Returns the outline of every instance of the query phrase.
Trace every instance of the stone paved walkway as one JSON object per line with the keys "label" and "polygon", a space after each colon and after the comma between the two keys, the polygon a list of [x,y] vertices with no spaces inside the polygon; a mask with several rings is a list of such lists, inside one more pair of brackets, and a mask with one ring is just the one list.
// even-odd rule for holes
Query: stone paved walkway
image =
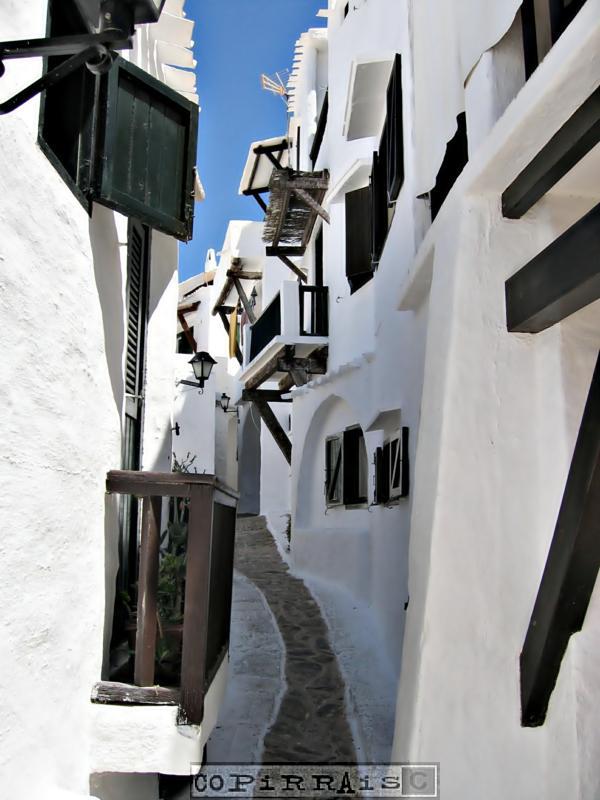
{"label": "stone paved walkway", "polygon": [[238,522],[236,546],[236,569],[250,580],[263,594],[273,614],[285,647],[285,678],[287,685],[276,719],[265,736],[261,763],[351,763],[356,761],[351,731],[346,717],[344,683],[329,641],[327,628],[316,602],[303,581],[291,574],[262,518],[242,518]]}

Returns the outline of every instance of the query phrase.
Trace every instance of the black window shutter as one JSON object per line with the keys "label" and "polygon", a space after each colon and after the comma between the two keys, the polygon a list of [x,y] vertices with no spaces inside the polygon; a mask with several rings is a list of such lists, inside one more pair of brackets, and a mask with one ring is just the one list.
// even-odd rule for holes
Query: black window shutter
{"label": "black window shutter", "polygon": [[375,504],[386,504],[389,500],[389,443],[383,447],[376,448],[375,459],[376,480],[375,491]]}
{"label": "black window shutter", "polygon": [[[387,171],[387,187],[389,203],[394,202],[397,198],[404,180],[403,126],[401,56],[397,53],[387,91],[387,138],[386,149]],[[380,155],[384,155],[381,148]]]}
{"label": "black window shutter", "polygon": [[[90,204],[87,194],[89,187],[91,163],[91,143],[94,112],[96,79],[86,67],[82,66],[58,84],[45,90],[41,97],[38,144],[82,204],[89,210]],[[47,34],[50,37],[88,33],[86,26],[73,0],[49,0]],[[55,56],[46,59],[45,70],[52,70],[70,56]]]}
{"label": "black window shutter", "polygon": [[401,471],[400,494],[401,497],[405,497],[409,496],[410,482],[409,441],[409,427],[403,427],[401,433]]}
{"label": "black window shutter", "polygon": [[370,252],[370,232],[371,222],[370,191],[368,187],[346,193],[345,198],[346,222],[346,273],[352,293],[366,283],[372,276],[372,268]]}
{"label": "black window shutter", "polygon": [[447,146],[444,158],[436,179],[436,184],[431,193],[431,208],[432,220],[436,217],[446,197],[468,161],[468,142],[466,120],[466,116],[464,112],[457,117],[457,130],[454,136]]}
{"label": "black window shutter", "polygon": [[142,393],[143,385],[145,340],[149,277],[149,230],[137,221],[131,220],[129,226],[127,298],[127,328],[125,378],[125,393],[139,399]]}
{"label": "black window shutter", "polygon": [[367,498],[361,493],[360,482],[360,461],[362,454],[360,449],[364,450],[364,439],[362,430],[358,427],[344,431],[343,438],[343,500],[346,505],[358,504],[366,502]]}
{"label": "black window shutter", "polygon": [[119,57],[104,80],[102,96],[104,109],[102,132],[99,138],[98,168],[94,189],[94,199],[128,216],[134,216],[150,226],[184,241],[192,237],[194,201],[194,167],[196,156],[198,107],[140,69]]}
{"label": "black window shutter", "polygon": [[373,265],[377,264],[381,257],[389,229],[386,161],[385,156],[380,154],[386,152],[387,144],[387,135],[385,129],[380,151],[373,154],[373,161],[370,187],[372,199],[372,220],[371,243]]}

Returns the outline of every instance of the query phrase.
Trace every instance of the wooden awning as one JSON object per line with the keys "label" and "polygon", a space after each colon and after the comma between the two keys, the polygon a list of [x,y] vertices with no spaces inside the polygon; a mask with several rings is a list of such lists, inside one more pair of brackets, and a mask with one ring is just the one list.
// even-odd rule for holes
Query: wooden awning
{"label": "wooden awning", "polygon": [[273,170],[269,187],[270,197],[264,227],[263,240],[267,245],[267,255],[302,255],[310,239],[317,217],[321,216],[328,223],[330,218],[321,205],[329,184],[329,171],[315,172],[296,172],[289,170]]}

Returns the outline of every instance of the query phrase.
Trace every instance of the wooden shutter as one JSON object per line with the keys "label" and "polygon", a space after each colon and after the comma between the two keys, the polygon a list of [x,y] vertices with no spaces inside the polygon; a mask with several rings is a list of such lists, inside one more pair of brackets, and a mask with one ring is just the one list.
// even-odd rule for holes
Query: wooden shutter
{"label": "wooden shutter", "polygon": [[343,500],[343,444],[342,437],[338,435],[336,436],[328,437],[326,441],[326,471],[325,488],[326,502],[327,506],[334,506],[342,504]]}
{"label": "wooden shutter", "polygon": [[366,488],[361,483],[361,472],[365,465],[361,463],[366,457],[363,432],[360,427],[354,427],[344,431],[343,437],[343,498],[344,504],[351,505],[361,504],[367,501]]}
{"label": "wooden shutter", "polygon": [[194,167],[196,155],[198,112],[197,106],[143,71],[119,57],[103,81],[102,101],[105,108],[97,158],[97,172],[94,189],[94,199],[126,215],[136,217],[152,227],[185,241],[192,237],[194,201]]}
{"label": "wooden shutter", "polygon": [[400,488],[400,497],[406,497],[409,495],[410,483],[410,472],[409,449],[409,427],[403,427],[401,433],[400,451],[401,465]]}
{"label": "wooden shutter", "polygon": [[[395,60],[387,92],[387,116],[386,167],[387,191],[389,203],[394,202],[397,198],[404,181],[403,123],[401,57],[398,53]],[[380,156],[384,156],[381,149]]]}
{"label": "wooden shutter", "polygon": [[[138,417],[137,410],[143,388],[144,358],[148,292],[149,240],[149,231],[141,223],[131,220],[129,227],[127,299],[127,328],[125,370],[125,393],[136,400],[131,404],[128,413],[132,416]],[[136,412],[130,413],[135,406]]]}
{"label": "wooden shutter", "polygon": [[370,194],[370,188],[366,187],[345,194],[346,226],[346,273],[352,293],[366,283],[372,276],[372,269],[370,249],[370,221],[371,217]]}
{"label": "wooden shutter", "polygon": [[457,130],[453,138],[447,145],[444,158],[436,179],[436,184],[431,193],[431,208],[432,220],[436,217],[446,197],[468,161],[468,142],[466,122],[466,116],[464,112],[457,117]]}
{"label": "wooden shutter", "polygon": [[381,447],[376,448],[375,457],[375,504],[386,504],[389,500],[389,443]]}
{"label": "wooden shutter", "polygon": [[[38,142],[42,150],[67,184],[88,211],[90,206],[88,195],[90,179],[92,130],[94,119],[95,78],[86,67],[82,66],[58,84],[49,88],[42,93],[41,98]],[[49,0],[47,34],[50,37],[87,33],[87,28],[73,0]],[[46,59],[45,71],[52,70],[70,56],[56,56]]]}
{"label": "wooden shutter", "polygon": [[374,152],[370,185],[372,212],[371,247],[373,264],[378,264],[382,254],[389,228],[387,181],[387,173],[385,155],[387,148],[387,132],[385,129],[380,148],[380,153]]}

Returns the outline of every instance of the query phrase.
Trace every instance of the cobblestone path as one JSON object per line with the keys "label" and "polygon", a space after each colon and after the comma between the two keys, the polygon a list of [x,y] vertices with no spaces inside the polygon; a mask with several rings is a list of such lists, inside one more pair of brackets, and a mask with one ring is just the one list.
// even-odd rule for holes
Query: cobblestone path
{"label": "cobblestone path", "polygon": [[263,593],[278,625],[285,648],[285,676],[287,687],[274,722],[265,735],[262,763],[354,763],[356,759],[351,732],[346,716],[344,696],[345,688],[335,655],[330,647],[327,628],[317,604],[304,582],[290,573],[261,517],[238,519],[235,567]]}

